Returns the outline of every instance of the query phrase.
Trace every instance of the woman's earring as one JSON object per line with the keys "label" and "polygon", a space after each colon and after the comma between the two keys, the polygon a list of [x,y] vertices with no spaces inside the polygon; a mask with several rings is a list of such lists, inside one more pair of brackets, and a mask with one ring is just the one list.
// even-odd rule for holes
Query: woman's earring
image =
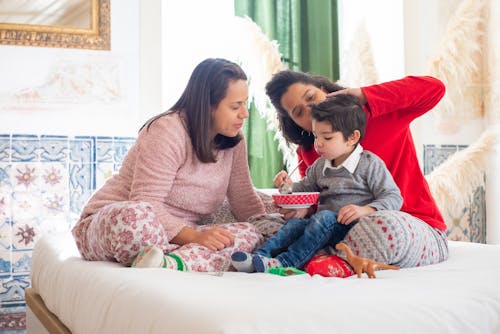
{"label": "woman's earring", "polygon": [[[304,136],[305,132],[303,129],[301,132],[301,136]],[[307,131],[308,136],[311,136],[311,132]]]}

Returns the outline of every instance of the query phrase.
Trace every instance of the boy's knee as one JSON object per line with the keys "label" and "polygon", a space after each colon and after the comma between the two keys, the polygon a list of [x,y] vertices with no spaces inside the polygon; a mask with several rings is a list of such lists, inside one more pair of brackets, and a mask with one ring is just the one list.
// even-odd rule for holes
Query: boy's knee
{"label": "boy's knee", "polygon": [[334,228],[334,226],[337,222],[337,214],[331,211],[321,211],[313,216],[309,224],[316,227],[326,231],[332,231]]}
{"label": "boy's knee", "polygon": [[322,210],[324,211],[317,212],[312,218],[323,224],[332,224],[336,222],[337,220],[337,213],[334,212],[329,210]]}

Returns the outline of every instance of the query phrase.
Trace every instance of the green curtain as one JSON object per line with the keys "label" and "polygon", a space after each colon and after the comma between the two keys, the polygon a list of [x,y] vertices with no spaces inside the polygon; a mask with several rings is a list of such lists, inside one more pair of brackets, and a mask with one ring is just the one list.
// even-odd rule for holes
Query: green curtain
{"label": "green curtain", "polygon": [[274,139],[274,132],[268,131],[266,120],[261,117],[253,103],[250,104],[249,111],[250,117],[244,122],[243,132],[247,143],[249,167],[252,180],[255,187],[262,188],[274,188],[273,179],[277,172],[283,169],[283,154],[278,150],[277,143]]}
{"label": "green curtain", "polygon": [[[271,40],[277,40],[284,64],[291,69],[323,75],[335,80],[339,79],[338,29],[337,0],[234,0],[235,14],[239,16],[247,16],[257,23]],[[249,120],[245,123],[244,132],[248,146],[248,156],[252,181],[256,187],[266,188],[273,187],[272,180],[275,174],[283,168],[283,155],[278,151],[277,143],[273,138],[274,134],[267,130],[266,121],[261,117],[252,104],[249,109],[250,115]]]}
{"label": "green curtain", "polygon": [[234,0],[236,15],[249,17],[261,27],[271,40],[277,40],[279,44],[279,49],[282,54],[284,62],[290,69],[324,75],[336,81],[339,77],[338,15],[337,6],[337,0]]}

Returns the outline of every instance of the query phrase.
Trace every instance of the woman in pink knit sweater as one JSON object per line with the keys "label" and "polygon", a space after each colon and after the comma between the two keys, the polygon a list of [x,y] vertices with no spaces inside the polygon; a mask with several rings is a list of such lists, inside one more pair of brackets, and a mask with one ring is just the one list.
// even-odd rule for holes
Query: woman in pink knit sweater
{"label": "woman in pink knit sweater", "polygon": [[[262,236],[253,225],[244,222],[251,216],[265,212],[264,205],[252,186],[248,168],[246,148],[241,132],[244,119],[249,116],[246,106],[248,95],[247,77],[238,65],[223,59],[206,59],[195,68],[182,95],[171,109],[150,119],[141,128],[136,142],[128,152],[118,173],[111,178],[89,200],[72,232],[83,257],[88,260],[111,260],[130,266],[135,258],[134,266],[161,266],[180,270],[213,271],[222,270],[234,251],[252,251],[256,245],[262,241]],[[243,223],[211,225],[200,225],[201,218],[217,211],[226,197],[236,218]]]}

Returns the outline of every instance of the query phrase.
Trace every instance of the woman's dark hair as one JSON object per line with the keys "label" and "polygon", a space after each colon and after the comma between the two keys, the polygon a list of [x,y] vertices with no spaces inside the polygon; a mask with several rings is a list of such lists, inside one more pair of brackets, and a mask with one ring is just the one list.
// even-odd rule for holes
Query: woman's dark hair
{"label": "woman's dark hair", "polygon": [[141,128],[149,128],[153,122],[165,115],[176,112],[182,115],[185,120],[187,130],[193,146],[194,151],[198,159],[202,162],[215,162],[216,158],[214,154],[214,149],[222,150],[233,147],[239,143],[243,137],[239,134],[234,137],[229,137],[219,134],[217,134],[213,142],[210,137],[210,131],[212,127],[212,110],[217,107],[221,100],[225,98],[230,81],[247,80],[247,76],[239,65],[228,60],[217,58],[209,58],[199,63],[193,71],[185,89],[176,103],[167,111],[157,115],[146,122]]}
{"label": "woman's dark hair", "polygon": [[336,84],[329,79],[323,76],[316,75],[288,70],[277,72],[266,85],[266,92],[277,112],[277,116],[279,123],[279,128],[287,142],[296,144],[301,146],[308,150],[312,148],[314,141],[314,137],[304,135],[304,130],[294,122],[286,110],[282,107],[281,102],[282,97],[287,91],[290,86],[296,83],[300,83],[313,85],[328,93],[345,88]]}
{"label": "woman's dark hair", "polygon": [[350,135],[357,129],[360,133],[360,138],[358,143],[363,139],[366,128],[366,115],[357,97],[346,94],[339,94],[311,106],[311,115],[314,120],[322,122],[327,122],[331,125],[334,132],[338,131],[342,132],[344,139],[347,140]]}

